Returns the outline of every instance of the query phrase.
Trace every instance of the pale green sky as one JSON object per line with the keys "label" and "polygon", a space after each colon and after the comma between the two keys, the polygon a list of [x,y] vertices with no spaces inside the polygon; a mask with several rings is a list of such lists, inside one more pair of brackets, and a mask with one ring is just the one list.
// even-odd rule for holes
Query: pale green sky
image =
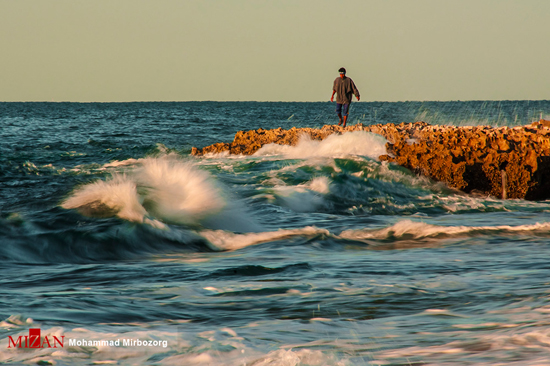
{"label": "pale green sky", "polygon": [[0,0],[0,101],[189,101],[198,100],[325,101],[330,98],[332,83],[339,67],[344,66],[357,85],[364,101],[550,99],[550,0],[540,0],[202,0]]}

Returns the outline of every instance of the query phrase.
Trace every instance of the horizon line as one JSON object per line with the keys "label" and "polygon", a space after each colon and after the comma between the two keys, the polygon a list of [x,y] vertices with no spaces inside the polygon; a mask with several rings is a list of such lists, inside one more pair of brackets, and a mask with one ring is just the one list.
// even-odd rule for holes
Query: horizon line
{"label": "horizon line", "polygon": [[[0,101],[0,103],[62,103],[85,104],[111,104],[134,103],[201,103],[205,102],[218,103],[331,103],[331,104],[336,102],[324,101],[270,101],[248,100],[167,100],[145,100],[123,101],[57,101],[35,100],[30,100],[28,101]],[[390,100],[354,101],[353,104],[360,103],[410,103],[433,102],[509,102],[532,101],[550,101],[550,99],[467,99],[431,100],[425,99],[427,100]]]}

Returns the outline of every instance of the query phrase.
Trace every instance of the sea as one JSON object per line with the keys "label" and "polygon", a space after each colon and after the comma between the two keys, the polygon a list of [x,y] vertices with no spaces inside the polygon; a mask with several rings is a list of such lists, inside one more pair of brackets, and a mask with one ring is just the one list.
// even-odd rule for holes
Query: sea
{"label": "sea", "polygon": [[[190,149],[230,141],[239,130],[309,127],[338,123],[334,104],[325,102],[138,102],[134,103],[0,103],[0,363],[36,365],[242,365],[254,366],[351,365],[550,365],[550,201],[502,200],[494,197],[466,194],[377,158],[386,152],[384,137],[365,132],[349,132],[313,142],[304,136],[296,146],[267,145],[251,156],[221,154],[193,157]],[[550,116],[550,101],[427,101],[423,102],[361,102],[352,104],[348,123],[365,125],[422,121],[435,125],[512,127],[531,123]]]}

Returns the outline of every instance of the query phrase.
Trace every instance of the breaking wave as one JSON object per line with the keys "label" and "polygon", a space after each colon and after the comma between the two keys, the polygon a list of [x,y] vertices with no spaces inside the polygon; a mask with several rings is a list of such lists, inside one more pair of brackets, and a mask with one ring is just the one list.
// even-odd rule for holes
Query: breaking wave
{"label": "breaking wave", "polygon": [[307,135],[303,135],[296,146],[292,146],[273,144],[269,144],[265,145],[253,155],[255,156],[278,155],[282,155],[287,158],[294,159],[305,159],[319,157],[334,157],[354,155],[366,156],[376,160],[381,155],[386,154],[385,144],[386,140],[379,135],[362,131],[355,131],[340,135],[334,134],[321,141],[317,140],[313,140]]}
{"label": "breaking wave", "polygon": [[469,237],[489,235],[520,235],[523,233],[543,235],[550,235],[550,223],[537,223],[529,225],[521,225],[513,226],[509,225],[493,226],[443,226],[430,224],[422,222],[415,222],[411,220],[402,220],[388,227],[381,229],[370,229],[348,230],[343,231],[340,235],[340,238],[356,240],[383,240],[387,239],[398,240],[420,240],[426,238],[448,238]]}
{"label": "breaking wave", "polygon": [[105,181],[101,180],[84,185],[74,190],[70,196],[61,203],[61,207],[68,209],[75,209],[84,216],[104,218],[115,216],[132,222],[149,224],[158,228],[163,228],[168,224],[174,224],[194,226],[204,226],[215,229],[240,230],[255,231],[257,227],[238,202],[231,199],[217,181],[207,172],[196,167],[192,163],[183,161],[172,154],[157,158],[148,158],[135,161],[122,172],[115,172]]}

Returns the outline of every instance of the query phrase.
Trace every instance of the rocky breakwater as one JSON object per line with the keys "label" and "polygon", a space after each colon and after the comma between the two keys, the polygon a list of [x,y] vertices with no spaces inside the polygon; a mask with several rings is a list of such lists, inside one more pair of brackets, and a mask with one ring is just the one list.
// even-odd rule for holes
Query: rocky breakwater
{"label": "rocky breakwater", "polygon": [[542,200],[550,198],[550,121],[541,120],[530,125],[510,128],[506,127],[495,128],[487,126],[459,127],[451,126],[433,126],[423,122],[364,126],[360,124],[349,126],[344,129],[338,126],[325,126],[321,129],[303,128],[240,131],[236,134],[233,143],[219,143],[201,149],[193,148],[192,155],[201,155],[209,153],[252,154],[265,144],[274,143],[288,145],[296,145],[300,137],[305,134],[316,140],[321,140],[334,133],[343,133],[353,131],[365,131],[383,135],[387,140],[387,154],[380,156],[380,160],[395,163],[435,180],[443,182],[452,187],[468,193],[475,193],[502,198],[521,198],[531,200]]}
{"label": "rocky breakwater", "polygon": [[280,128],[269,130],[261,129],[246,131],[238,131],[235,136],[233,142],[229,143],[218,143],[199,149],[201,148],[192,147],[192,155],[202,155],[212,153],[219,153],[228,152],[232,154],[252,155],[264,145],[272,143],[283,145],[289,145],[293,146],[297,144],[301,136],[306,135],[315,140],[322,140],[331,134],[338,133],[367,130],[361,123],[356,125],[344,128],[332,125],[325,125],[322,129],[308,128],[299,128],[293,127],[287,130]]}
{"label": "rocky breakwater", "polygon": [[550,121],[540,121],[527,126],[493,128],[488,126],[464,127],[440,126],[431,126],[424,123],[404,124],[397,126],[398,132],[388,136],[387,154],[380,159],[393,162],[438,181],[445,182],[450,186],[468,193],[479,193],[502,198],[522,198],[532,200],[541,200],[550,198],[550,127]]}

